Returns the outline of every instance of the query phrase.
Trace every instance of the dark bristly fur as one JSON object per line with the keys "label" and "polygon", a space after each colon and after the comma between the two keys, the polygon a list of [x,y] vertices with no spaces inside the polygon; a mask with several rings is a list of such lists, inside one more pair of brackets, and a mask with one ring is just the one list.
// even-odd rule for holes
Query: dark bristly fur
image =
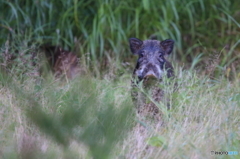
{"label": "dark bristly fur", "polygon": [[134,54],[139,56],[136,66],[133,72],[132,87],[132,91],[131,93],[134,104],[137,106],[138,114],[141,116],[145,116],[151,114],[155,119],[154,115],[159,114],[159,108],[152,102],[147,100],[146,95],[138,90],[140,84],[142,84],[143,88],[147,90],[150,94],[152,99],[156,102],[159,102],[163,100],[164,91],[159,87],[159,83],[162,79],[165,74],[169,78],[174,76],[173,68],[170,62],[169,62],[164,58],[171,53],[173,49],[174,41],[169,39],[169,40],[160,41],[156,40],[148,40],[142,41],[136,38],[130,38],[129,40],[131,52]]}
{"label": "dark bristly fur", "polygon": [[81,69],[77,55],[69,51],[67,51],[58,46],[49,46],[45,45],[47,46],[41,47],[44,49],[46,56],[47,59],[54,73],[55,77],[57,77],[58,78],[63,76],[64,74],[68,79],[72,79],[76,76],[79,75],[82,70]]}

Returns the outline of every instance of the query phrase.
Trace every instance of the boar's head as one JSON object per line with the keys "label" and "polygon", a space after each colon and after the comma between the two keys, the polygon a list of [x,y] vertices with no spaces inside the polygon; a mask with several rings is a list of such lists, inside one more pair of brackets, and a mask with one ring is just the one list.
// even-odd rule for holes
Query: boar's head
{"label": "boar's head", "polygon": [[129,40],[131,52],[139,57],[134,71],[133,74],[134,77],[138,77],[139,82],[140,81],[149,77],[153,77],[160,80],[163,76],[164,75],[164,71],[167,71],[167,76],[168,78],[173,76],[173,69],[171,63],[166,60],[165,57],[171,53],[173,49],[174,41],[170,39],[162,41],[154,40],[148,40],[142,41],[136,38],[130,38]]}

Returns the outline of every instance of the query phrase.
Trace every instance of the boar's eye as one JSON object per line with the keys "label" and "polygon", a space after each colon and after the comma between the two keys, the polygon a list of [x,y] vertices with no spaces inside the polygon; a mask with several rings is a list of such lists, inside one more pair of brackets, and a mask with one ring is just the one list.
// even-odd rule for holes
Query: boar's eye
{"label": "boar's eye", "polygon": [[161,52],[159,55],[160,58],[163,58],[163,54]]}
{"label": "boar's eye", "polygon": [[143,57],[144,55],[144,51],[140,51],[139,53],[139,57]]}

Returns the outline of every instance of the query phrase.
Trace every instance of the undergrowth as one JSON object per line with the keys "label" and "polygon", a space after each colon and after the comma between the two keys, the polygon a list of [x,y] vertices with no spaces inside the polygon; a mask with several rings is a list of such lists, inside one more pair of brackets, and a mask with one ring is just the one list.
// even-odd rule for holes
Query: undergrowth
{"label": "undergrowth", "polygon": [[[69,1],[34,1],[28,0],[23,2],[16,0],[9,1],[1,0],[0,5],[1,10],[0,17],[1,18],[0,25],[0,43],[2,47],[7,41],[11,43],[18,39],[22,42],[27,42],[27,45],[48,43],[54,45],[59,45],[68,50],[74,50],[80,57],[84,59],[87,66],[91,68],[99,76],[99,68],[104,69],[109,66],[102,63],[108,63],[107,54],[118,60],[131,61],[132,57],[129,56],[128,43],[128,38],[132,37],[136,37],[140,39],[155,38],[159,40],[172,39],[176,41],[175,48],[174,59],[179,62],[187,64],[200,54],[204,54],[203,60],[209,59],[209,55],[218,53],[224,48],[231,50],[231,54],[221,54],[220,67],[227,67],[231,68],[231,63],[240,59],[237,53],[239,50],[239,26],[239,3],[235,0],[205,0],[190,1],[186,0],[182,1],[177,0],[171,1],[160,1],[156,0],[148,1],[144,0],[140,1],[133,1],[97,0],[79,1],[75,0]],[[230,63],[228,62],[233,58],[235,59]],[[233,67],[239,67],[235,63]]]}
{"label": "undergrowth", "polygon": [[[239,66],[239,42],[240,34],[239,13],[240,3],[235,0],[157,1],[158,0],[126,1],[105,0],[71,1],[35,1],[1,0],[0,5],[0,44],[1,48],[0,53],[0,158],[118,158],[234,158],[240,158],[239,155],[211,155],[212,151],[216,152],[235,151],[239,152],[240,143],[239,128],[240,119]],[[146,123],[141,123],[151,128],[143,136],[136,131],[136,126],[139,122],[136,117],[136,109],[131,102],[130,89],[131,74],[134,67],[135,58],[129,51],[128,40],[132,36],[143,40],[150,38],[161,40],[172,38],[175,42],[173,56],[169,58],[175,67],[175,78],[171,85],[168,81],[161,86],[170,99],[171,109],[167,110],[161,102],[158,107],[166,112],[163,115],[164,124],[160,129]],[[87,73],[72,80],[63,81],[55,79],[47,67],[39,49],[42,44],[58,45],[65,49],[76,53]]]}
{"label": "undergrowth", "polygon": [[[210,151],[239,151],[240,142],[239,129],[239,107],[240,103],[239,84],[239,80],[230,82],[223,77],[216,80],[211,80],[210,78],[198,75],[195,71],[185,71],[180,67],[175,67],[177,76],[174,80],[177,85],[177,90],[173,93],[167,94],[172,101],[171,108],[163,119],[165,124],[158,129],[150,125],[146,125],[153,128],[148,130],[144,137],[136,133],[135,128],[138,121],[135,117],[135,110],[130,97],[130,75],[119,79],[114,82],[105,80],[97,79],[88,76],[79,78],[69,82],[65,83],[51,79],[38,82],[30,77],[24,84],[20,85],[15,81],[2,73],[1,82],[5,86],[1,88],[1,109],[2,115],[1,126],[1,154],[2,158],[24,158],[26,157],[35,158],[116,158],[120,157],[127,158],[162,158],[214,158],[216,157],[225,158],[226,156],[212,156]],[[172,91],[174,84],[164,85],[165,94]],[[140,145],[135,144],[140,140],[143,140]],[[239,156],[228,156],[226,157],[235,158]]]}

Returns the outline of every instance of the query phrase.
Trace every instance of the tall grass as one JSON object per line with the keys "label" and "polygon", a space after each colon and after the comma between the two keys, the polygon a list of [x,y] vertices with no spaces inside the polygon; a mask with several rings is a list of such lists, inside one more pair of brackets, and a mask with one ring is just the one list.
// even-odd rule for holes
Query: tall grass
{"label": "tall grass", "polygon": [[[239,72],[239,39],[240,3],[236,0],[197,0],[193,1],[183,0],[161,1],[153,0],[149,1],[145,0],[140,1],[92,0],[49,1],[45,0],[35,1],[1,0],[0,5],[0,43],[1,47],[0,68],[0,158],[217,158],[239,158],[239,156],[221,156],[211,155],[211,151],[239,151],[240,144],[239,127],[240,117]],[[133,59],[128,48],[128,37],[144,39],[155,36],[159,40],[170,38],[175,40],[175,49],[171,60],[175,67],[176,75],[175,81],[178,85],[177,91],[172,94],[173,84],[161,85],[171,102],[171,110],[164,109],[164,125],[159,129],[148,123],[141,123],[151,128],[144,135],[138,132],[135,125],[139,122],[135,117],[134,107],[129,94],[131,74],[134,66]],[[48,73],[43,77],[36,74],[42,66],[39,46],[46,43],[63,46],[63,48],[75,51],[80,56],[84,66],[92,71],[72,81],[57,81]],[[165,105],[159,104],[161,110]],[[95,78],[92,74],[102,78]],[[203,70],[204,76],[200,75]]]}
{"label": "tall grass", "polygon": [[[130,158],[211,158],[239,158],[239,155],[234,156],[218,155],[211,155],[211,151],[217,152],[228,151],[239,151],[239,134],[238,127],[240,119],[237,114],[239,114],[239,82],[237,81],[230,83],[223,78],[222,78],[217,81],[213,81],[208,78],[201,77],[194,72],[188,71],[182,71],[182,68],[179,68],[177,73],[178,77],[175,79],[178,84],[178,89],[177,93],[171,93],[169,98],[173,101],[171,110],[169,113],[170,118],[165,118],[165,125],[160,128],[153,128],[153,130],[149,130],[146,135],[136,135],[134,132],[130,134],[132,139],[133,135],[135,140],[127,139],[125,144],[131,153],[129,154]],[[136,141],[140,140],[142,136],[145,140],[138,149],[138,151],[133,151],[137,148]],[[172,92],[172,85],[165,86],[165,92]]]}
{"label": "tall grass", "polygon": [[1,75],[1,82],[4,86],[1,90],[1,112],[3,112],[1,118],[1,158],[18,158],[22,157],[39,158],[133,158],[175,158],[213,158],[217,157],[224,158],[239,158],[239,156],[211,155],[211,151],[215,151],[219,152],[226,151],[239,151],[240,142],[239,129],[240,100],[239,95],[239,79],[230,83],[223,77],[216,80],[212,80],[206,77],[199,76],[195,71],[185,71],[180,67],[176,67],[176,72],[177,76],[175,80],[178,84],[178,88],[175,93],[171,93],[173,85],[163,85],[165,92],[171,100],[171,109],[167,111],[167,116],[163,117],[164,121],[164,125],[159,128],[155,127],[149,123],[141,123],[150,128],[144,135],[137,131],[135,126],[138,120],[133,116],[132,111],[134,108],[131,102],[129,90],[130,84],[130,75],[120,78],[116,82],[111,82],[104,80],[85,78],[78,79],[64,84],[50,80],[40,83],[30,78],[20,86],[17,81],[13,82],[9,76]]}
{"label": "tall grass", "polygon": [[113,56],[120,59],[129,56],[129,52],[127,48],[127,40],[130,36],[145,39],[155,34],[159,40],[171,38],[176,41],[177,58],[182,61],[186,61],[187,55],[190,59],[200,53],[197,51],[187,51],[200,46],[209,48],[222,49],[226,44],[234,45],[239,38],[239,3],[235,0],[216,0],[202,1],[204,0],[190,1],[187,0],[181,1],[176,0],[172,1],[148,1],[144,0],[140,1],[126,1],[128,2],[110,0],[86,1],[29,1],[20,1],[14,0],[12,1],[1,1],[1,36],[0,43],[4,43],[8,38],[8,34],[21,35],[25,35],[33,41],[40,43],[51,43],[57,45],[61,45],[66,48],[73,49],[75,45],[81,44],[81,51],[78,53],[86,56],[90,55],[91,61],[87,64],[97,61],[103,61],[105,56],[105,51],[111,51]]}
{"label": "tall grass", "polygon": [[[16,132],[17,142],[14,141],[17,147],[13,149],[8,149],[7,144],[1,144],[1,149],[4,149],[4,153],[0,155],[5,158],[17,151],[18,157],[29,158],[49,157],[51,153],[54,153],[54,158],[58,158],[69,153],[69,148],[72,152],[70,145],[74,144],[85,149],[86,153],[84,158],[92,156],[94,158],[109,158],[113,149],[126,134],[133,122],[132,113],[132,105],[129,94],[125,90],[129,88],[126,87],[121,90],[116,89],[114,85],[108,83],[92,80],[88,78],[82,78],[72,82],[63,86],[59,86],[61,83],[50,81],[37,83],[33,81],[26,81],[28,85],[25,82],[23,86],[19,85],[3,73],[1,76],[1,83],[5,86],[2,90],[3,96],[8,95],[2,98],[2,104],[1,111],[6,112],[5,118],[11,119],[12,123],[6,120],[1,121],[1,125],[9,124],[13,126],[17,129],[22,129]],[[51,152],[51,148],[42,153],[41,150],[47,137],[59,144],[66,153],[57,155],[55,151],[58,150],[53,147],[54,152]],[[4,126],[1,130],[3,132],[1,138],[5,135],[13,132]],[[39,139],[36,128],[33,124],[35,124],[45,135]],[[10,101],[15,101],[12,103],[3,103],[9,94],[12,97]],[[85,153],[78,153],[74,150],[72,156],[77,158]],[[19,111],[18,115],[14,116],[15,110]],[[47,142],[47,148],[52,142]],[[8,139],[11,146],[11,139]],[[6,94],[3,92],[7,90]],[[22,116],[24,114],[28,117]],[[123,95],[124,99],[121,99]],[[78,154],[75,156],[73,154]]]}

